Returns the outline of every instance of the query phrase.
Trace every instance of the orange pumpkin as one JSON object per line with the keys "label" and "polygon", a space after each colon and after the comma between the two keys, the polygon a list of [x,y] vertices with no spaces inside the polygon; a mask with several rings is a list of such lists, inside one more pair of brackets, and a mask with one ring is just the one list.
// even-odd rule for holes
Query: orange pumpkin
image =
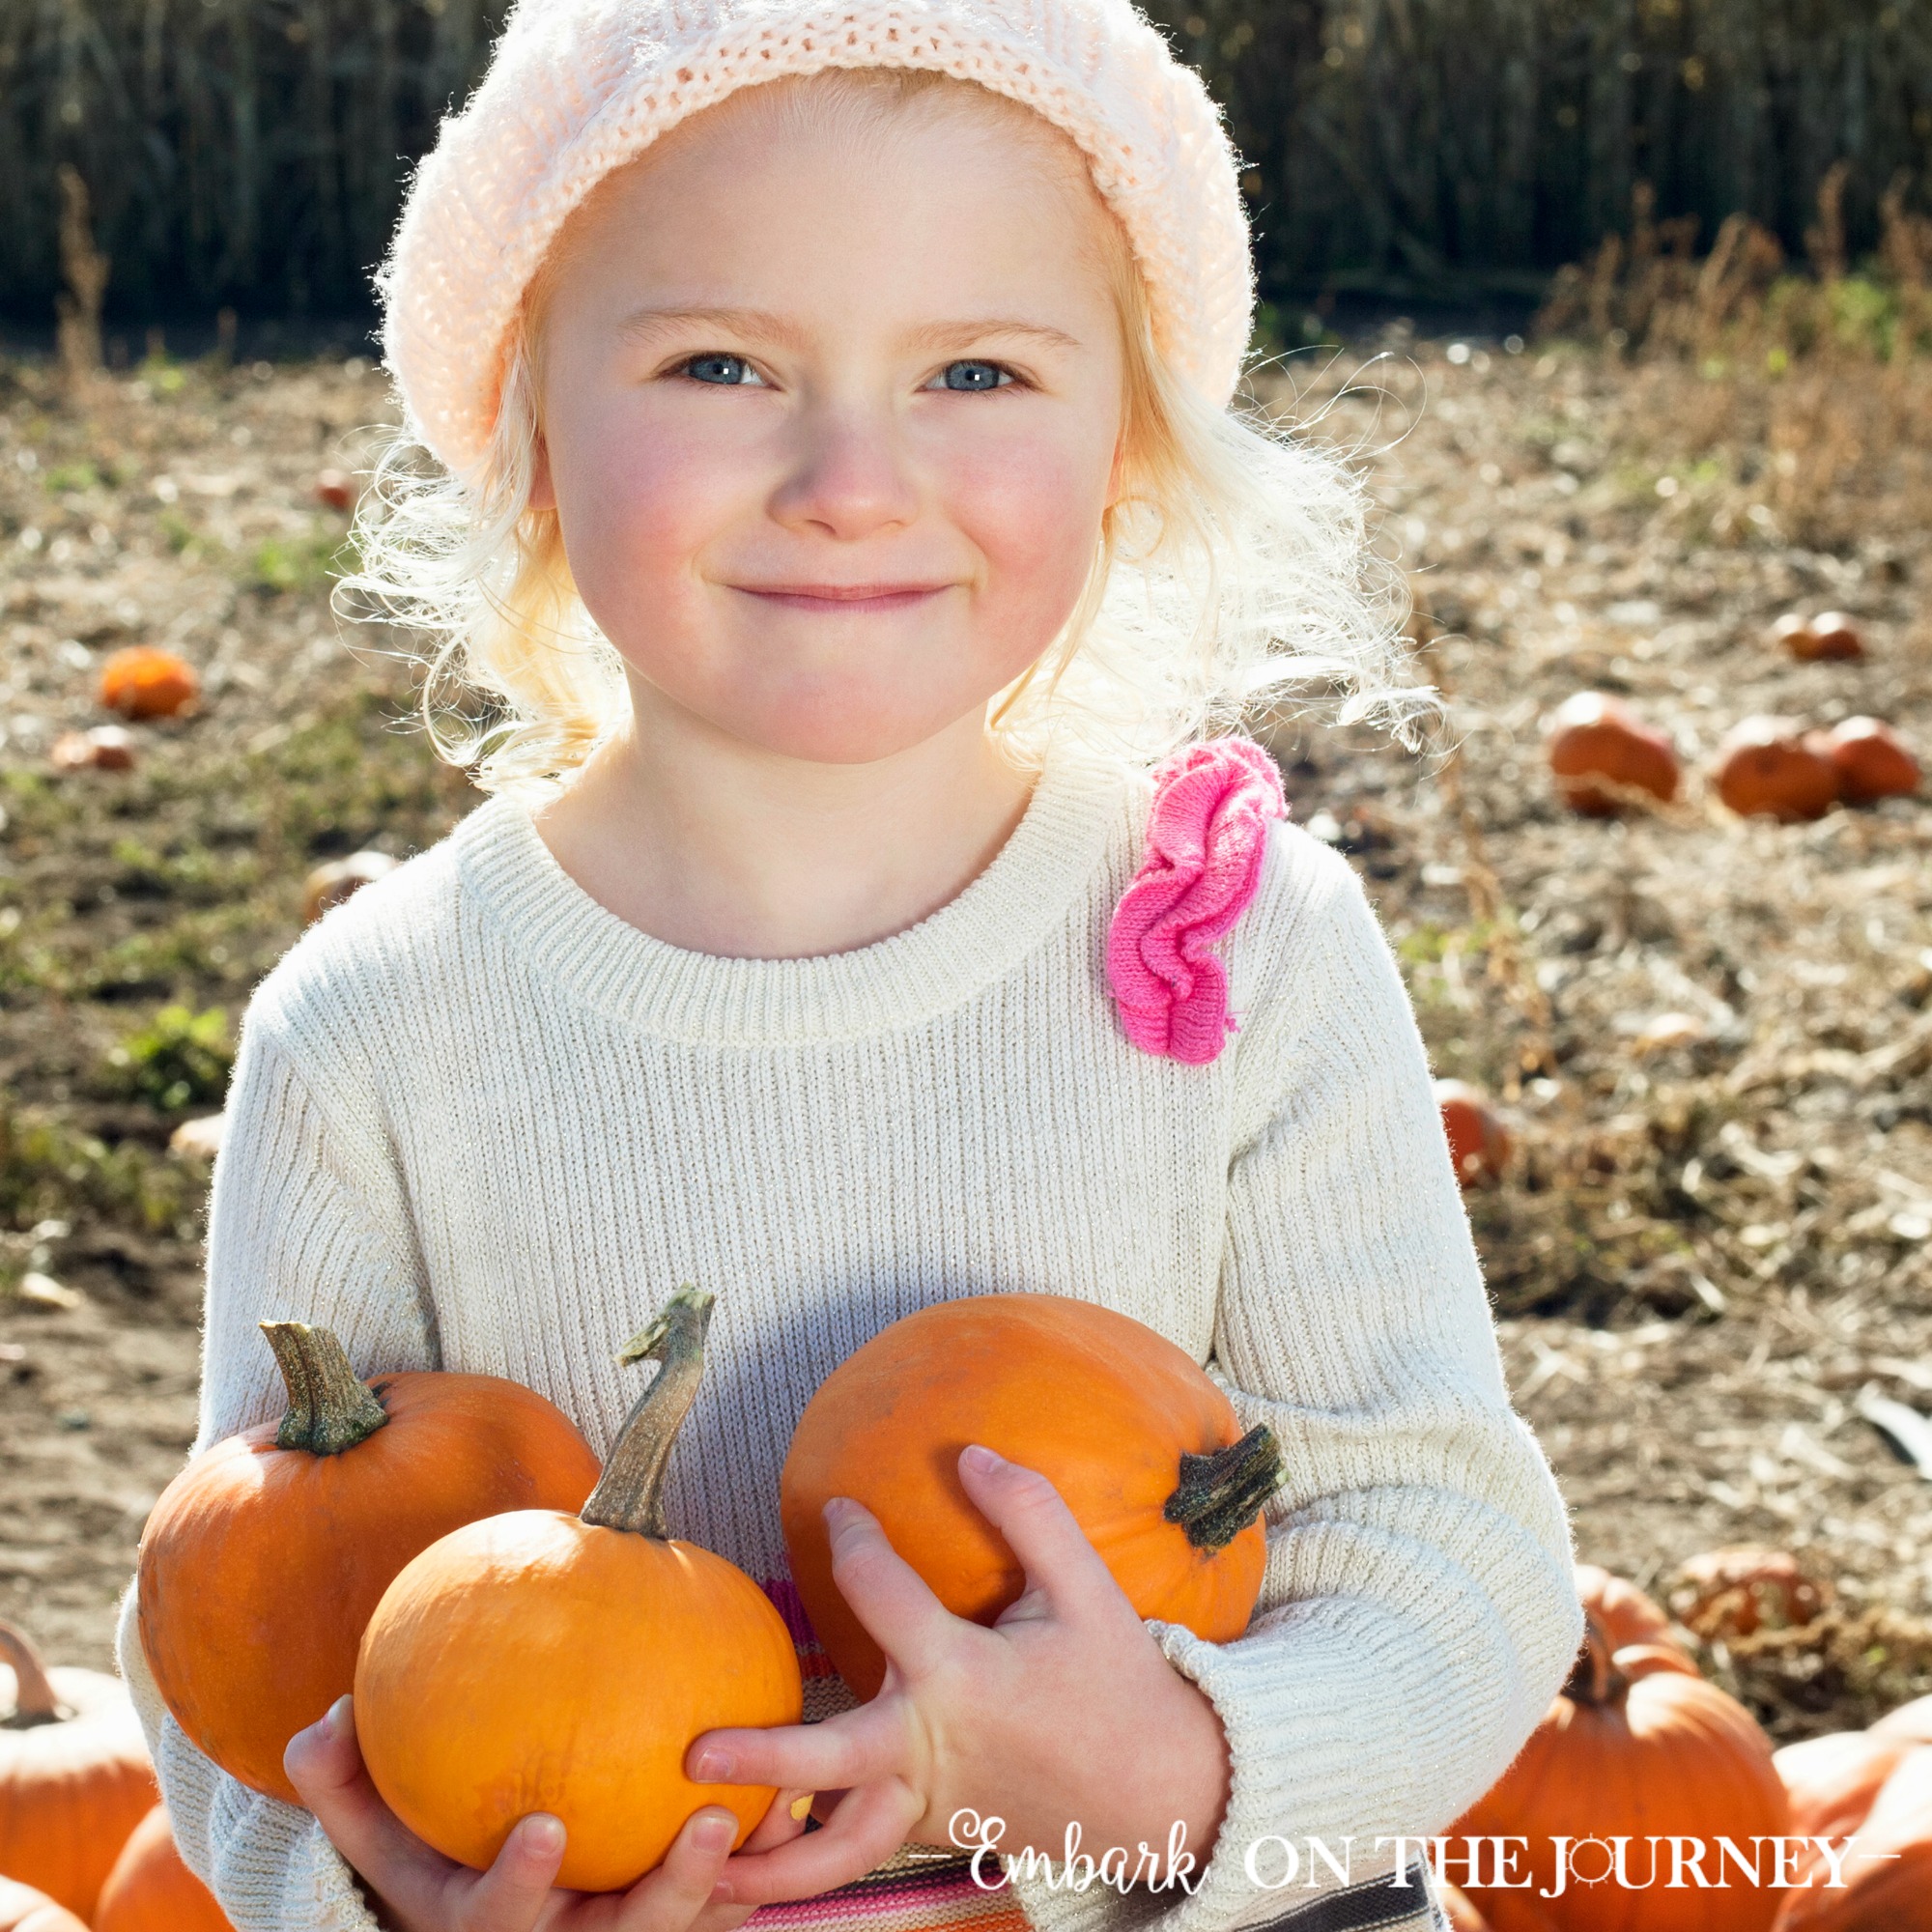
{"label": "orange pumpkin", "polygon": [[[1584,1646],[1569,1681],[1503,1777],[1450,1831],[1450,1836],[1501,1835],[1527,1838],[1519,1869],[1533,1879],[1532,1893],[1554,1889],[1557,1854],[1551,1838],[1631,1839],[1628,1885],[1590,1882],[1596,1866],[1578,1866],[1551,1912],[1567,1932],[1766,1932],[1780,1899],[1771,1888],[1670,1889],[1665,1865],[1657,1886],[1644,1889],[1648,1836],[1675,1833],[1710,1840],[1728,1833],[1740,1844],[1787,1832],[1789,1805],[1765,1735],[1744,1708],[1715,1686],[1667,1659],[1664,1645],[1627,1672],[1595,1616],[1587,1614]],[[1478,1907],[1490,1911],[1487,1889],[1470,1889]]]}
{"label": "orange pumpkin", "polygon": [[1714,774],[1719,795],[1730,810],[1742,815],[1771,815],[1788,823],[1817,818],[1838,798],[1838,774],[1833,762],[1790,721],[1769,717],[1751,717],[1741,722],[1726,737],[1719,749]]}
{"label": "orange pumpkin", "polygon": [[309,923],[352,895],[362,887],[393,870],[397,862],[386,853],[367,849],[317,867],[305,878],[303,893],[303,917]]}
{"label": "orange pumpkin", "polygon": [[326,507],[342,512],[351,510],[355,506],[356,493],[354,481],[346,472],[334,468],[324,468],[316,476],[313,488],[314,498]]}
{"label": "orange pumpkin", "polygon": [[1896,1708],[1879,1719],[1870,1727],[1873,1734],[1921,1744],[1932,1744],[1932,1695],[1925,1695]]}
{"label": "orange pumpkin", "polygon": [[171,717],[180,713],[198,699],[199,678],[191,666],[176,653],[156,646],[135,645],[113,652],[101,667],[98,696],[101,705],[133,719]]}
{"label": "orange pumpkin", "polygon": [[1918,791],[1921,776],[1918,762],[1895,731],[1882,721],[1863,716],[1845,719],[1825,735],[1823,750],[1837,771],[1841,798],[1850,805],[1867,805],[1890,796],[1911,796]]}
{"label": "orange pumpkin", "polygon": [[596,1457],[565,1416],[533,1391],[496,1377],[416,1372],[359,1382],[331,1332],[298,1322],[263,1322],[289,1392],[285,1417],[232,1436],[197,1456],[161,1495],[141,1537],[138,1564],[138,1623],[143,1649],[164,1701],[190,1739],[222,1768],[263,1793],[299,1803],[281,1766],[286,1743],[351,1689],[361,1631],[385,1587],[411,1558],[455,1527],[507,1509],[579,1506],[597,1478]]}
{"label": "orange pumpkin", "polygon": [[1458,1179],[1463,1189],[1492,1182],[1498,1179],[1513,1150],[1513,1138],[1488,1095],[1479,1088],[1460,1080],[1437,1079],[1434,1089]]}
{"label": "orange pumpkin", "polygon": [[1230,1641],[1247,1627],[1266,1561],[1261,1508],[1280,1481],[1279,1447],[1264,1425],[1243,1435],[1227,1396],[1186,1353],[1130,1316],[1066,1295],[993,1292],[924,1307],[883,1329],[838,1367],[810,1400],[795,1429],[781,1476],[781,1513],[792,1577],[819,1640],[854,1694],[868,1701],[883,1682],[884,1657],[837,1589],[823,1507],[834,1494],[851,1497],[872,1511],[897,1552],[954,1615],[990,1626],[1022,1592],[1025,1575],[1004,1540],[969,1499],[956,1472],[960,1451],[976,1441],[1048,1477],[1139,1614],[1183,1624],[1210,1642]]}
{"label": "orange pumpkin", "polygon": [[1821,1857],[1804,1862],[1776,1920],[1777,1932],[1932,1932],[1932,1748],[1914,1748],[1885,1782],[1865,1821],[1841,1858],[1842,1887],[1831,1887],[1829,1866]]}
{"label": "orange pumpkin", "polygon": [[1575,1569],[1577,1588],[1584,1608],[1597,1614],[1614,1650],[1631,1644],[1672,1643],[1668,1615],[1652,1598],[1629,1581],[1594,1564],[1578,1563]]}
{"label": "orange pumpkin", "polygon": [[8,1878],[0,1878],[0,1932],[89,1932],[84,1921],[43,1893],[26,1885]]}
{"label": "orange pumpkin", "polygon": [[794,1643],[779,1611],[758,1585],[724,1558],[668,1535],[660,1497],[667,1459],[700,1380],[712,1295],[682,1289],[619,1359],[659,1358],[661,1371],[634,1408],[582,1515],[526,1510],[471,1524],[428,1548],[394,1579],[368,1624],[355,1671],[355,1706],[363,1757],[378,1790],[406,1826],[449,1858],[487,1869],[519,1818],[539,1809],[560,1817],[569,1835],[557,1885],[595,1892],[626,1889],[659,1863],[690,1815],[709,1803],[737,1814],[742,1845],[777,1796],[774,1787],[692,1781],[683,1761],[696,1736],[714,1727],[795,1725],[802,1715],[802,1682]]}
{"label": "orange pumpkin", "polygon": [[1883,1785],[1915,1747],[1907,1740],[1855,1731],[1829,1734],[1786,1746],[1775,1752],[1775,1761],[1791,1801],[1791,1832],[1802,1836],[1840,1837],[1853,1833],[1863,1824]]}
{"label": "orange pumpkin", "polygon": [[125,1687],[112,1676],[79,1668],[46,1668],[23,1633],[0,1623],[0,1693],[12,1706],[0,1730],[0,1870],[81,1918],[92,1917],[99,1889],[125,1839],[156,1799],[156,1787],[141,1729]]}
{"label": "orange pumpkin", "polygon": [[1667,803],[1676,797],[1680,781],[1679,761],[1668,735],[1643,723],[1632,708],[1614,696],[1583,691],[1567,699],[1551,717],[1546,750],[1559,794],[1571,809],[1587,816],[1609,816],[1631,804],[1652,799]]}
{"label": "orange pumpkin", "polygon": [[210,1889],[185,1865],[177,1849],[165,1807],[157,1804],[139,1824],[124,1847],[103,1889],[93,1923],[95,1932],[234,1932]]}
{"label": "orange pumpkin", "polygon": [[1862,638],[1855,621],[1846,612],[1833,611],[1821,613],[1810,620],[1808,627],[1808,645],[1802,655],[1809,659],[1823,661],[1849,661],[1864,656]]}
{"label": "orange pumpkin", "polygon": [[1829,1582],[1807,1576],[1789,1552],[1742,1546],[1702,1552],[1684,1561],[1667,1594],[1672,1611],[1686,1628],[1708,1640],[1749,1636],[1762,1627],[1792,1628],[1810,1623],[1834,1595]]}

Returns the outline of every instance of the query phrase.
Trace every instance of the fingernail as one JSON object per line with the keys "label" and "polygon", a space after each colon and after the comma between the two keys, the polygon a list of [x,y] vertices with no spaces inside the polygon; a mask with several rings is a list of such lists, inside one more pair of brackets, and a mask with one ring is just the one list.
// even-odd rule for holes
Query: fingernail
{"label": "fingernail", "polygon": [[334,1740],[346,1734],[350,1726],[353,1696],[346,1692],[331,1705],[322,1720],[329,1737]]}
{"label": "fingernail", "polygon": [[696,1777],[698,1781],[722,1781],[729,1779],[735,1762],[729,1754],[716,1747],[708,1747],[700,1753],[696,1763]]}
{"label": "fingernail", "polygon": [[835,1529],[853,1518],[856,1508],[851,1500],[842,1496],[835,1496],[828,1499],[824,1506],[824,1514]]}
{"label": "fingernail", "polygon": [[710,1852],[728,1846],[735,1834],[736,1818],[713,1814],[702,1818],[695,1829],[694,1840],[698,1849]]}
{"label": "fingernail", "polygon": [[964,1450],[963,1459],[967,1464],[979,1472],[987,1473],[1000,1466],[1004,1459],[984,1445],[971,1444]]}
{"label": "fingernail", "polygon": [[530,1814],[524,1822],[524,1843],[526,1851],[537,1857],[550,1858],[561,1852],[565,1837],[565,1830],[560,1820],[550,1814]]}
{"label": "fingernail", "polygon": [[810,1812],[815,1794],[808,1791],[795,1800],[788,1808],[790,1816],[795,1820],[803,1820]]}

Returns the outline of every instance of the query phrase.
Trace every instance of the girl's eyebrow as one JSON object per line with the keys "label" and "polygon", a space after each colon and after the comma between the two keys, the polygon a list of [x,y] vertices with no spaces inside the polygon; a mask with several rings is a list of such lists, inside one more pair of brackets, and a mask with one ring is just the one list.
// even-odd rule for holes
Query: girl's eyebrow
{"label": "girl's eyebrow", "polygon": [[[804,333],[793,324],[772,311],[711,305],[641,307],[623,318],[617,326],[620,336],[645,341],[685,327],[716,328],[738,336],[794,349],[803,345]],[[935,354],[997,338],[1029,340],[1047,348],[1079,350],[1079,340],[1053,326],[1014,319],[991,318],[932,323],[913,330],[906,339],[910,348]]]}

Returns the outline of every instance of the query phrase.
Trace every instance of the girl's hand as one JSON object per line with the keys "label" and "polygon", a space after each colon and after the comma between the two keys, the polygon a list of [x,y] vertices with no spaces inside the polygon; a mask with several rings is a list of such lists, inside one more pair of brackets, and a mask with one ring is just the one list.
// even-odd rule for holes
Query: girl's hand
{"label": "girl's hand", "polygon": [[888,1659],[882,1689],[868,1704],[812,1725],[712,1729],[695,1740],[685,1767],[694,1779],[775,1784],[840,1798],[824,1831],[734,1863],[726,1879],[732,1900],[761,1903],[817,1894],[874,1869],[907,1840],[954,1845],[948,1822],[963,1807],[1006,1823],[996,1849],[1011,1854],[1028,1845],[1059,1861],[1071,1824],[1079,1824],[1079,1851],[1099,1860],[1114,1845],[1126,1852],[1125,1879],[1136,1876],[1139,1846],[1164,1856],[1179,1823],[1194,1873],[1205,1867],[1225,1809],[1231,1779],[1224,1730],[1208,1698],[1170,1664],[1048,1478],[973,1444],[959,1458],[961,1484],[1023,1566],[1027,1588],[990,1629],[952,1616],[892,1547],[874,1516],[848,1497],[827,1502],[836,1584]]}
{"label": "girl's hand", "polygon": [[[355,1737],[351,1698],[345,1696],[318,1722],[291,1740],[284,1762],[289,1776],[335,1847],[376,1895],[371,1902],[379,1919],[393,1932],[733,1932],[755,1907],[712,1896],[728,1865],[738,1820],[720,1805],[705,1805],[689,1818],[661,1864],[625,1893],[587,1893],[553,1888],[565,1849],[565,1830],[558,1819],[539,1812],[519,1821],[488,1872],[481,1873],[442,1857],[409,1831],[382,1800],[364,1767]],[[801,1834],[805,1824],[789,1810],[804,1792],[781,1789],[765,1818],[746,1841],[745,1852],[762,1852]]]}

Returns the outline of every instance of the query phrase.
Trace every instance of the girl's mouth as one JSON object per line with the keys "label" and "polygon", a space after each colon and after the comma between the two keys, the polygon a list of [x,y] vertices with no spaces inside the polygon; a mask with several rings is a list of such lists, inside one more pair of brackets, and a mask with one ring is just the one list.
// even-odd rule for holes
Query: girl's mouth
{"label": "girl's mouth", "polygon": [[737,585],[732,587],[768,603],[804,611],[858,610],[867,611],[888,611],[910,608],[952,587],[945,583],[867,583],[858,584],[794,583],[767,585]]}

